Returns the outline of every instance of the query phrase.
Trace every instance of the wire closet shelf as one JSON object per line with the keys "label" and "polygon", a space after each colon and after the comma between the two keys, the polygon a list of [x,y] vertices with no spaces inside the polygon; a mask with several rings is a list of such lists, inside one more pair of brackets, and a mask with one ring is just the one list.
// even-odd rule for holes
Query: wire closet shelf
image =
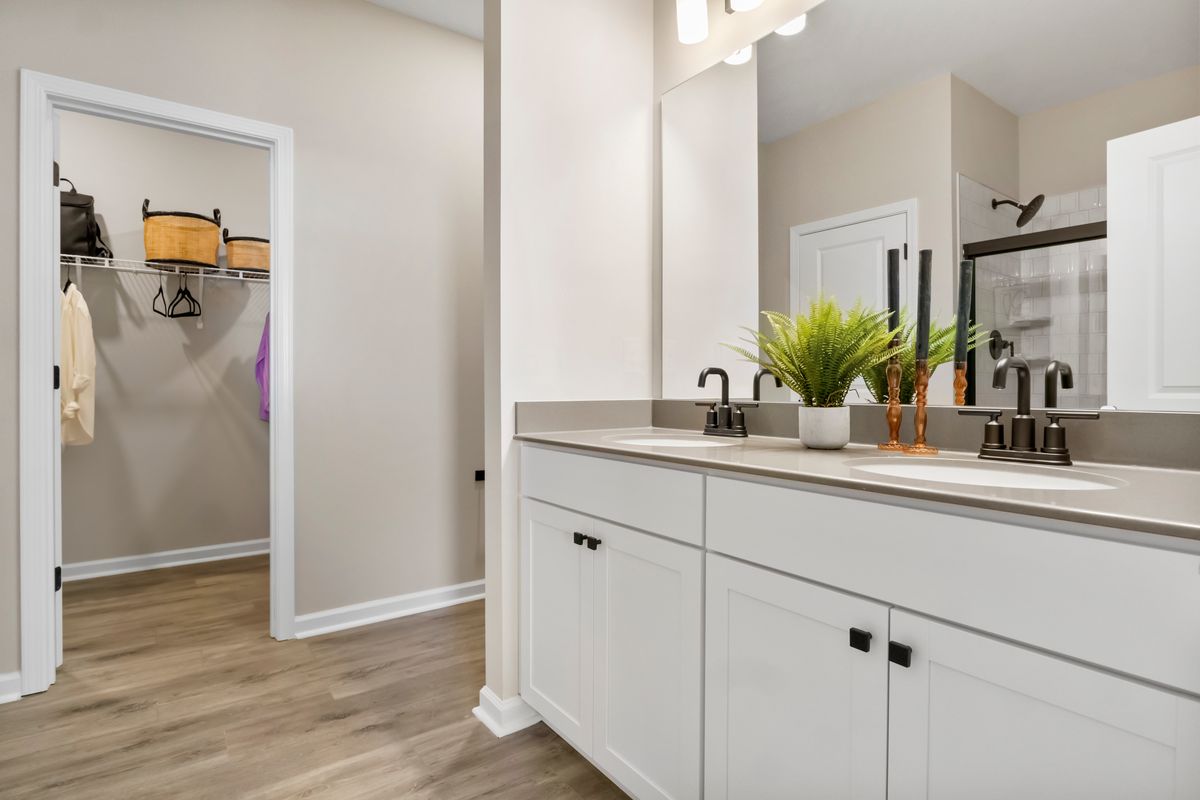
{"label": "wire closet shelf", "polygon": [[269,283],[269,271],[229,269],[215,267],[203,267],[195,265],[162,264],[143,261],[60,254],[60,267],[71,269],[79,267],[96,268],[125,273],[157,275],[177,275],[207,279],[234,280],[258,283]]}

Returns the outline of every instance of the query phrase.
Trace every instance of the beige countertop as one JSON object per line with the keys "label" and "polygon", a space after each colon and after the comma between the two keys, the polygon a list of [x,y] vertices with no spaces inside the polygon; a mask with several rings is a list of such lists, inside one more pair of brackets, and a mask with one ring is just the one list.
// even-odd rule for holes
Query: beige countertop
{"label": "beige countertop", "polygon": [[[515,436],[520,441],[572,448],[702,468],[913,498],[1135,531],[1200,540],[1200,472],[1075,462],[1072,468],[1006,464],[1001,468],[1045,472],[1072,470],[1087,473],[1099,481],[1113,484],[1113,488],[1090,490],[1063,490],[1004,488],[881,475],[863,471],[864,459],[892,458],[909,460],[909,455],[885,453],[870,445],[851,445],[840,451],[809,450],[794,439],[750,436],[730,446],[672,447],[623,444],[617,440],[641,436],[669,436],[696,437],[698,432],[657,428],[625,428],[544,433],[526,433]],[[942,451],[935,459],[980,464],[975,453]]]}

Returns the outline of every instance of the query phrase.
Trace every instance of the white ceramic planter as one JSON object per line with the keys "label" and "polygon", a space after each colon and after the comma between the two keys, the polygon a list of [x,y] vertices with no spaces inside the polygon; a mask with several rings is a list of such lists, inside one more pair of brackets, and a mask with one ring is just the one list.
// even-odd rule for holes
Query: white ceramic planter
{"label": "white ceramic planter", "polygon": [[799,411],[799,432],[801,441],[807,448],[836,450],[846,446],[850,439],[850,414],[848,406],[832,407],[812,407],[800,406]]}

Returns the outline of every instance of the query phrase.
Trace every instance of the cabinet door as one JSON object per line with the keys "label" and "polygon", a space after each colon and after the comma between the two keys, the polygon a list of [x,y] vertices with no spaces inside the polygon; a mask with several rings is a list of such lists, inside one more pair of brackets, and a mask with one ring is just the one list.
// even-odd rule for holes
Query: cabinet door
{"label": "cabinet door", "polygon": [[593,523],[589,518],[530,500],[523,501],[521,555],[520,680],[522,697],[561,735],[585,752],[590,749],[592,732],[593,666],[592,633],[592,581],[593,553],[581,544],[575,544],[575,533],[591,535]]}
{"label": "cabinet door", "polygon": [[594,760],[640,800],[651,798],[685,800],[700,797],[701,770],[703,553],[697,549],[608,523],[596,522],[595,535],[600,541],[595,552],[595,717]]}
{"label": "cabinet door", "polygon": [[1027,799],[1147,800],[1200,797],[1200,701],[1023,647],[902,612],[892,612],[892,639],[912,648],[910,668],[892,664],[890,682],[889,799],[909,798],[995,800]]}
{"label": "cabinet door", "polygon": [[[705,754],[705,797],[709,800],[771,800],[778,798],[884,798],[886,793],[888,609],[882,605],[711,554],[707,555]],[[851,646],[851,628],[871,634],[867,643],[857,634],[852,641],[866,651]]]}

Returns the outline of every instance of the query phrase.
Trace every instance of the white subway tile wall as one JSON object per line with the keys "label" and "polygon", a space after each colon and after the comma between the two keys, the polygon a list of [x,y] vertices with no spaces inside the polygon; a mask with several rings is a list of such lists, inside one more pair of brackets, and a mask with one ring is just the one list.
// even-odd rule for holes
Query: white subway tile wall
{"label": "white subway tile wall", "polygon": [[[976,265],[976,320],[987,332],[995,328],[1014,343],[1015,352],[1028,360],[1034,373],[1032,402],[1035,407],[1044,405],[1043,369],[1052,358],[1069,363],[1074,375],[1074,389],[1059,389],[1060,408],[1098,408],[1106,402],[1107,240],[1099,240],[979,259]],[[1101,186],[1046,198],[1035,219],[1021,230],[1014,224],[1019,211],[1009,205],[991,209],[991,199],[1011,199],[963,175],[958,175],[959,245],[1000,237],[1095,222],[1106,219],[1106,188]],[[1015,405],[1015,384],[1010,382],[1008,390],[993,390],[990,379],[995,362],[983,346],[976,353],[976,402],[980,405]]]}

